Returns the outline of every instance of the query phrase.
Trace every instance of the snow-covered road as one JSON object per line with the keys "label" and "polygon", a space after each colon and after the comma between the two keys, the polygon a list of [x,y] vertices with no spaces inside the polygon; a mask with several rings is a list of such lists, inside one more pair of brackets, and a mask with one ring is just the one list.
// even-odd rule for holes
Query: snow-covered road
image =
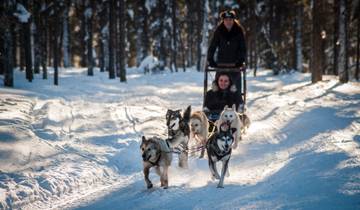
{"label": "snow-covered road", "polygon": [[82,209],[351,209],[360,208],[360,83],[339,84],[332,77],[314,85],[310,84],[310,76],[297,73],[275,77],[270,76],[270,71],[261,71],[258,77],[249,77],[248,111],[252,124],[240,147],[233,153],[230,163],[230,177],[225,178],[225,189],[217,189],[215,182],[211,181],[206,160],[191,158],[189,170],[181,170],[174,163],[169,172],[170,189],[160,189],[157,175],[150,175],[156,187],[147,191],[143,178],[139,143],[141,135],[152,135],[165,136],[165,115],[167,108],[184,109],[191,104],[194,110],[201,110],[203,74],[198,72],[172,73],[153,75],[130,74],[126,85],[116,80],[108,80],[106,74],[98,73],[93,77],[87,77],[84,69],[62,69],[59,87],[52,86],[51,81],[34,80],[31,84],[18,79],[16,85],[18,89],[0,88],[0,208],[47,209],[77,208]]}

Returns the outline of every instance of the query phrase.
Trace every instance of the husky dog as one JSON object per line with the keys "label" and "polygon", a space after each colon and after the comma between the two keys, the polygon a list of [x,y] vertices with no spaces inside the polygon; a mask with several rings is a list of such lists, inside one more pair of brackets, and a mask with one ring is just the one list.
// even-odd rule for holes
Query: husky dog
{"label": "husky dog", "polygon": [[142,141],[140,147],[142,155],[143,163],[143,171],[146,184],[148,189],[153,187],[153,185],[149,178],[149,174],[150,168],[155,167],[157,173],[160,177],[161,187],[168,188],[168,169],[171,163],[172,159],[172,153],[170,147],[166,141],[156,137],[154,137],[147,139],[142,135]]}
{"label": "husky dog", "polygon": [[240,114],[239,113],[239,117],[241,121],[243,126],[241,128],[241,134],[245,134],[246,133],[248,128],[249,128],[251,122],[249,116],[244,113]]}
{"label": "husky dog", "polygon": [[[219,130],[210,137],[206,146],[208,157],[208,161],[210,170],[213,178],[220,180],[217,187],[219,188],[223,188],[224,178],[228,170],[228,165],[231,155],[232,149],[232,145],[234,142],[234,138],[232,133],[235,131],[235,128],[231,128],[229,123],[224,123],[219,126]],[[222,165],[221,176],[219,174],[216,167],[216,163],[219,161],[222,161]]]}
{"label": "husky dog", "polygon": [[195,139],[197,147],[198,146],[202,146],[201,153],[199,158],[203,158],[205,150],[205,146],[207,141],[208,135],[209,123],[207,118],[204,112],[200,111],[193,112],[190,118],[190,135],[191,139]]}
{"label": "husky dog", "polygon": [[224,123],[229,123],[231,128],[235,128],[237,130],[233,133],[234,137],[234,141],[233,148],[236,149],[239,141],[241,140],[241,128],[243,127],[242,122],[239,117],[238,113],[236,112],[236,108],[235,104],[231,107],[233,108],[230,108],[226,105],[220,115],[219,119],[216,123],[218,131],[219,129],[220,131],[220,126]]}
{"label": "husky dog", "polygon": [[179,155],[179,167],[183,168],[187,168],[188,166],[188,146],[190,131],[189,125],[191,110],[191,106],[188,106],[186,110],[184,112],[182,116],[181,114],[181,110],[177,110],[175,111],[171,110],[167,110],[166,117],[167,126],[168,130],[168,140],[167,140],[170,145],[171,149],[177,148],[181,151]]}

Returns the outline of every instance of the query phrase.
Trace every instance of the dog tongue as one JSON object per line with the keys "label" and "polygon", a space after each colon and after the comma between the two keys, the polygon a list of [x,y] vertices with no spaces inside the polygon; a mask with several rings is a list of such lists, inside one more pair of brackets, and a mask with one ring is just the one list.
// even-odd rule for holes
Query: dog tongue
{"label": "dog tongue", "polygon": [[222,131],[227,131],[229,129],[229,125],[227,123],[223,123],[221,126]]}

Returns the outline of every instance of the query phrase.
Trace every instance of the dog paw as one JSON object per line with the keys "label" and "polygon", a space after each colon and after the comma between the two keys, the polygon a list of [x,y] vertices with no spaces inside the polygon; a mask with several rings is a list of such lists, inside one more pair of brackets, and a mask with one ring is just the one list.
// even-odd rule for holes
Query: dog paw
{"label": "dog paw", "polygon": [[147,189],[151,189],[153,186],[153,184],[151,183],[147,185]]}
{"label": "dog paw", "polygon": [[164,186],[163,189],[168,189],[168,186]]}
{"label": "dog paw", "polygon": [[216,187],[219,188],[224,188],[222,184],[221,186],[220,184]]}

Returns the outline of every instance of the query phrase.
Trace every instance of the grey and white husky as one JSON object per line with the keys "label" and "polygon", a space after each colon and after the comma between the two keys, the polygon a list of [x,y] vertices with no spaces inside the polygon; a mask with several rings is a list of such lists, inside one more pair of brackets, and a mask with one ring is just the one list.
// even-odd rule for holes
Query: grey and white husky
{"label": "grey and white husky", "polygon": [[190,134],[190,129],[189,125],[191,110],[191,106],[188,106],[186,110],[184,112],[182,116],[181,114],[181,110],[167,110],[166,117],[167,126],[168,130],[168,140],[167,140],[170,145],[171,148],[180,150],[179,159],[179,167],[183,168],[187,168],[188,166],[188,145]]}
{"label": "grey and white husky", "polygon": [[148,139],[144,136],[142,136],[142,141],[140,146],[143,162],[143,168],[144,178],[148,189],[153,187],[153,185],[149,178],[149,174],[150,168],[155,167],[157,173],[160,177],[161,187],[168,188],[168,169],[171,164],[172,158],[172,153],[168,143],[164,140],[156,137],[153,137]]}
{"label": "grey and white husky", "polygon": [[[219,126],[219,130],[218,130],[210,137],[206,146],[208,157],[208,162],[212,177],[212,178],[220,180],[217,187],[219,188],[223,188],[224,178],[228,170],[228,166],[232,151],[232,145],[234,142],[234,138],[233,134],[236,129],[232,128],[229,123],[224,123]],[[216,165],[217,161],[222,161],[222,166],[221,175],[218,173]]]}

